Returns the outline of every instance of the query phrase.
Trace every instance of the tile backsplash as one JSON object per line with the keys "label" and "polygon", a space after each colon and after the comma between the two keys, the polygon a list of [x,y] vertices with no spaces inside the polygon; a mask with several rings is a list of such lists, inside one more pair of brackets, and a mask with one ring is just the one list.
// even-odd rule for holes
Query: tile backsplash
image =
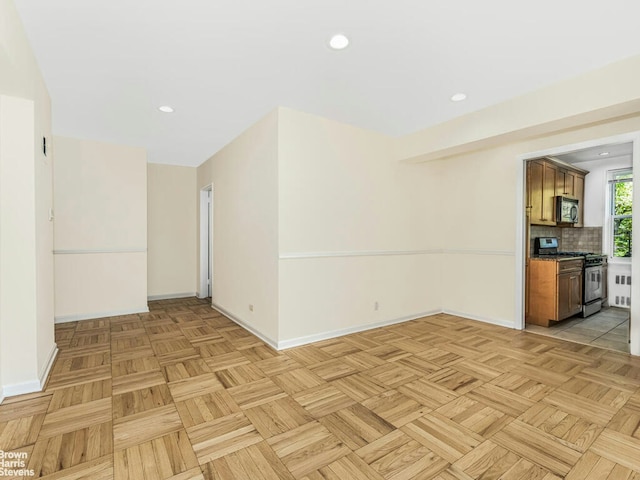
{"label": "tile backsplash", "polygon": [[565,228],[544,226],[538,226],[532,225],[530,229],[530,251],[533,255],[534,247],[534,239],[537,237],[557,237],[559,242],[559,250],[564,251],[574,251],[598,253],[602,253],[602,227]]}
{"label": "tile backsplash", "polygon": [[582,228],[562,228],[562,241],[563,249],[567,251],[576,251],[598,253],[602,253],[603,248],[602,243],[602,235],[603,231],[602,227],[584,227]]}

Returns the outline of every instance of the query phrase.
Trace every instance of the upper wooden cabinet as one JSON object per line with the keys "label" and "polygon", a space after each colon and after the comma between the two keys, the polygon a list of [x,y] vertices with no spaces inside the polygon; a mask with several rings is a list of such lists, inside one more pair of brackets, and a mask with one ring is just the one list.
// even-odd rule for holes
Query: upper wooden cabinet
{"label": "upper wooden cabinet", "polygon": [[578,206],[579,215],[578,222],[574,225],[577,227],[583,227],[584,215],[584,196],[585,175],[576,175],[575,178],[574,193],[574,197],[578,198],[580,202]]}
{"label": "upper wooden cabinet", "polygon": [[566,196],[575,196],[575,183],[576,175],[575,173],[565,169],[559,168],[558,171],[556,186],[556,194]]}
{"label": "upper wooden cabinet", "polygon": [[558,174],[558,170],[556,166],[548,161],[540,160],[533,160],[528,163],[527,187],[528,193],[528,202],[530,223],[536,225],[556,225],[555,216],[555,193]]}
{"label": "upper wooden cabinet", "polygon": [[527,191],[528,201],[527,206],[530,224],[535,225],[565,226],[567,224],[558,224],[556,220],[556,196],[576,197],[579,201],[578,223],[571,225],[577,227],[583,226],[584,197],[584,179],[587,172],[550,158],[542,158],[529,161],[527,165]]}

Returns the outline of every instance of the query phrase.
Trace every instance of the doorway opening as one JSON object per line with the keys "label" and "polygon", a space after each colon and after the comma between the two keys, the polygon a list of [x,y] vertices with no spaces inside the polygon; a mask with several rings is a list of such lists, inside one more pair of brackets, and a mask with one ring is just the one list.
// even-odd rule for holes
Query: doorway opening
{"label": "doorway opening", "polygon": [[212,296],[213,280],[213,257],[212,253],[213,249],[213,190],[212,185],[208,185],[200,190],[200,200],[199,204],[200,208],[200,234],[199,238],[200,242],[199,269],[199,279],[198,298],[206,298]]}
{"label": "doorway opening", "polygon": [[[627,172],[640,171],[640,134],[634,133],[522,155],[519,160],[523,182],[519,194],[523,205],[518,222],[518,257],[522,266],[518,273],[518,284],[523,286],[517,308],[519,328],[539,334],[640,355],[640,327],[635,320],[640,299],[631,280],[640,268],[640,263],[634,260],[630,250],[619,247],[622,241],[630,242],[634,231],[631,221],[616,215],[614,180],[628,180]],[[573,199],[579,199],[576,217],[557,211],[560,205],[574,206]],[[556,253],[554,249],[541,251],[541,242],[552,247],[557,244],[557,256],[543,257],[544,253]],[[602,266],[588,267],[598,256],[602,256]],[[638,195],[631,193],[625,186],[626,192],[639,207]],[[594,292],[598,292],[598,309],[593,301]]]}

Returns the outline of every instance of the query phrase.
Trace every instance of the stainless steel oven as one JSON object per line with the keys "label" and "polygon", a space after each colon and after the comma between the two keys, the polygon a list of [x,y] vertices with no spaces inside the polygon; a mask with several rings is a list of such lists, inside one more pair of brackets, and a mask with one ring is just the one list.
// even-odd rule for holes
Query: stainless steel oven
{"label": "stainless steel oven", "polygon": [[584,292],[583,297],[583,311],[582,316],[586,317],[595,313],[601,310],[603,290],[603,260],[602,256],[596,255],[585,255],[585,263],[583,277]]}

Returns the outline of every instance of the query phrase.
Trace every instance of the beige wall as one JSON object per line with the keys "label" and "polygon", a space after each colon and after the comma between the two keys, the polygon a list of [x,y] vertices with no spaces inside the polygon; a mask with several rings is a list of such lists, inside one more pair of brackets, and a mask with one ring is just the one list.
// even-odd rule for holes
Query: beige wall
{"label": "beige wall", "polygon": [[[563,147],[636,132],[640,131],[640,86],[636,80],[640,74],[640,55],[447,122],[398,139],[395,145],[395,157],[408,162],[443,160],[443,204],[447,208],[442,224],[444,235],[442,297],[444,311],[511,326],[519,325],[523,277],[522,246],[517,245],[523,229],[520,198],[523,184],[523,156],[549,151],[559,153]],[[631,322],[632,353],[640,355],[640,323]],[[636,301],[632,306],[632,319],[640,315],[640,307]],[[633,261],[632,276],[640,275],[640,263]],[[640,168],[638,153],[640,145],[636,142],[634,168]],[[635,299],[640,297],[640,288],[636,281],[633,286]]]}
{"label": "beige wall", "polygon": [[[47,213],[52,206],[52,153],[45,157],[41,150],[42,137],[51,140],[51,107],[48,92],[12,1],[0,1],[0,90],[1,99],[0,168],[0,236],[1,277],[0,282],[0,396],[39,390],[56,352],[53,324],[53,228]],[[26,298],[30,299],[30,305],[23,302]]]}
{"label": "beige wall", "polygon": [[5,385],[16,385],[28,380],[37,380],[37,304],[35,198],[35,164],[32,145],[33,140],[34,116],[33,101],[11,97],[0,96],[0,189],[2,210],[0,214],[0,315],[2,326],[0,356],[1,364],[7,368],[2,375]]}
{"label": "beige wall", "polygon": [[[516,195],[519,179],[518,158],[524,154],[634,131],[640,127],[636,119],[619,120],[434,161],[415,164],[390,162],[384,136],[281,108],[279,133],[280,289],[279,341],[285,345],[407,317],[440,310],[506,326],[516,326],[517,266],[516,250],[517,214]],[[398,254],[403,251],[429,253],[407,256]],[[376,312],[372,307],[377,300],[380,308]]]}
{"label": "beige wall", "polygon": [[54,238],[55,268],[55,321],[65,321],[135,312],[147,311],[147,174],[146,153],[144,149],[62,137],[54,137],[55,160],[54,171],[55,232]]}
{"label": "beige wall", "polygon": [[[278,331],[278,156],[277,147],[278,112],[274,111],[255,124],[198,168],[198,190],[213,184],[213,277],[212,302],[218,308],[223,310],[273,344],[277,341]],[[248,308],[253,304],[253,312]]]}
{"label": "beige wall", "polygon": [[442,221],[441,201],[442,162],[419,165],[402,165],[393,159],[393,140],[389,137],[281,107],[250,128],[198,169],[198,190],[213,185],[213,304],[281,348],[312,340],[441,311],[441,268],[442,230],[437,227]]}
{"label": "beige wall", "polygon": [[325,337],[441,311],[440,268],[440,251],[442,247],[441,212],[441,166],[439,162],[417,166],[397,163],[393,158],[393,140],[389,137],[315,116],[281,108],[279,115],[279,240],[280,256],[279,279],[279,345],[289,346]]}
{"label": "beige wall", "polygon": [[[198,170],[198,188],[214,183],[214,303],[277,344],[280,348],[441,311],[507,326],[517,327],[517,300],[521,290],[517,252],[519,230],[517,196],[523,185],[522,157],[529,153],[640,130],[638,118],[627,118],[423,163],[397,162],[394,158],[394,141],[382,135],[281,107],[242,135]],[[270,294],[278,297],[269,320],[247,310],[259,291],[268,304]],[[273,242],[277,241],[278,267],[273,266]],[[264,268],[250,268],[250,259]],[[277,134],[277,148],[271,143]],[[251,235],[251,243],[242,238]]]}
{"label": "beige wall", "polygon": [[585,227],[604,227],[606,215],[605,210],[605,198],[608,192],[607,173],[610,170],[632,167],[632,158],[630,154],[626,156],[602,159],[586,162],[582,162],[575,165],[590,172],[585,178],[585,191],[586,193],[584,205],[584,223]]}
{"label": "beige wall", "polygon": [[442,303],[443,309],[448,312],[505,325],[514,325],[515,266],[516,203],[516,156],[519,150],[503,147],[491,151],[448,159],[443,162],[442,188],[443,194],[439,207],[444,211],[439,227],[443,232],[442,283],[443,294]]}
{"label": "beige wall", "polygon": [[[380,325],[398,322],[440,312],[442,303],[442,291],[440,282],[441,254],[403,254],[397,253],[358,256],[280,259],[279,303],[280,307],[278,348],[285,348],[375,327]],[[378,301],[378,310],[374,309]]]}
{"label": "beige wall", "polygon": [[169,298],[196,295],[197,247],[197,187],[197,168],[154,164],[147,164],[148,187],[147,191],[148,267],[148,298]]}
{"label": "beige wall", "polygon": [[640,116],[585,127],[458,156],[454,156],[444,161],[443,186],[448,193],[447,212],[443,221],[445,253],[443,259],[443,307],[445,311],[509,326],[517,326],[516,304],[518,285],[523,279],[517,279],[516,231],[523,228],[517,221],[516,187],[523,184],[522,169],[518,170],[519,158],[526,154],[633,132],[640,131]]}

